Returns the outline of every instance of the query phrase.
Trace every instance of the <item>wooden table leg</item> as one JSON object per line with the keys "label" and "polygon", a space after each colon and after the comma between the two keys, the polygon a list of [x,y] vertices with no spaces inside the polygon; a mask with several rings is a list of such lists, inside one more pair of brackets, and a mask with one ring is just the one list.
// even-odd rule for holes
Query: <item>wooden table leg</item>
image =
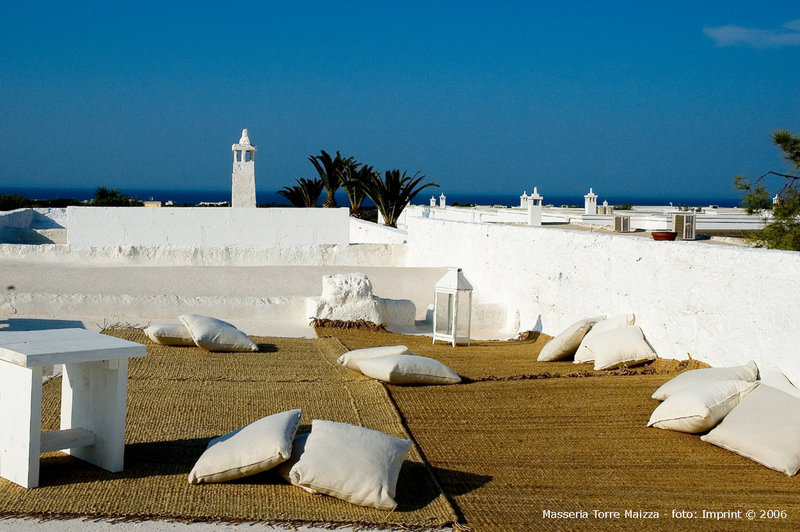
{"label": "wooden table leg", "polygon": [[122,471],[124,463],[124,432],[126,412],[128,365],[127,359],[65,364],[62,385],[61,430],[78,428],[95,434],[95,444],[90,446],[76,447],[64,451],[71,455],[113,472]]}
{"label": "wooden table leg", "polygon": [[39,484],[42,395],[42,367],[26,368],[0,360],[0,476],[26,488],[36,488]]}

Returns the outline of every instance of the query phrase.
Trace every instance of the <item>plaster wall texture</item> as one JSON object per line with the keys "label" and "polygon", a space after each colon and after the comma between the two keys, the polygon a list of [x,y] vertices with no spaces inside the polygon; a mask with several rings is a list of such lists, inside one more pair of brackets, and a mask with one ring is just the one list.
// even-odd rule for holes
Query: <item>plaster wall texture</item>
{"label": "plaster wall texture", "polygon": [[67,212],[68,244],[75,246],[117,246],[121,243],[133,246],[207,247],[226,247],[232,244],[243,247],[288,248],[324,244],[347,244],[349,240],[349,213],[347,208],[333,209],[303,209],[281,208],[258,209],[240,208],[160,208],[68,207]]}
{"label": "plaster wall texture", "polygon": [[30,228],[32,225],[35,212],[31,209],[17,209],[10,211],[4,211],[0,212],[0,228]]}
{"label": "plaster wall texture", "polygon": [[268,320],[281,320],[305,318],[306,298],[301,296],[262,297],[250,296],[189,296],[173,294],[163,295],[137,294],[46,293],[9,293],[0,298],[0,314],[7,316],[33,316],[53,319],[68,316],[98,316],[111,321],[125,321],[144,317],[175,322],[178,315],[189,312],[214,316],[223,316],[229,319]]}
{"label": "plaster wall texture", "polygon": [[37,208],[32,209],[35,213],[31,228],[36,229],[62,229],[66,227],[67,223],[67,208]]}
{"label": "plaster wall texture", "polygon": [[279,248],[251,247],[175,247],[164,244],[156,246],[117,245],[101,246],[79,246],[46,244],[40,245],[0,244],[0,259],[65,264],[108,265],[214,266],[326,266],[397,267],[405,265],[407,247],[400,244],[343,244],[294,246]]}
{"label": "plaster wall texture", "polygon": [[232,176],[232,201],[231,205],[235,208],[256,208],[256,192],[255,183],[254,160],[245,162],[234,162]]}
{"label": "plaster wall texture", "polygon": [[800,253],[710,245],[694,242],[658,242],[615,235],[534,227],[463,223],[419,218],[409,218],[408,266],[460,266],[474,287],[473,298],[478,302],[502,305],[506,312],[505,328],[509,332],[534,329],[555,335],[579,319],[600,314],[611,316],[631,312],[661,357],[692,357],[716,366],[743,364],[752,358],[762,367],[778,367],[795,382],[800,382],[800,328],[800,307],[795,303],[800,290]]}
{"label": "plaster wall texture", "polygon": [[0,243],[7,242],[16,242],[18,230],[23,229],[29,229],[32,225],[34,216],[34,212],[30,209],[16,209],[18,210],[0,212]]}
{"label": "plaster wall texture", "polygon": [[407,233],[403,230],[351,217],[350,220],[350,243],[383,243],[402,244],[406,242]]}

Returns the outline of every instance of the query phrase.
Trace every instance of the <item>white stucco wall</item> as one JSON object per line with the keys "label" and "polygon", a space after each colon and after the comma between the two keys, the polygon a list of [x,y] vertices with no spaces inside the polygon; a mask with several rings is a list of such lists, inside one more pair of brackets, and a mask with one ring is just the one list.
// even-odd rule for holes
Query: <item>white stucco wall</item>
{"label": "white stucco wall", "polygon": [[384,243],[401,244],[405,243],[407,235],[405,231],[395,228],[350,217],[350,243]]}
{"label": "white stucco wall", "polygon": [[406,264],[406,246],[399,244],[366,244],[319,245],[277,248],[229,246],[219,247],[175,247],[167,245],[151,246],[135,246],[127,245],[79,247],[75,246],[47,244],[40,245],[0,244],[0,260],[24,261],[67,264],[111,265],[210,266],[354,266],[401,267]]}
{"label": "white stucco wall", "polygon": [[685,358],[687,354],[716,366],[739,364],[753,358],[761,367],[779,367],[795,382],[800,382],[800,305],[796,304],[800,288],[800,253],[722,246],[692,242],[661,242],[618,235],[524,226],[476,224],[417,218],[408,218],[408,266],[458,266],[474,287],[474,298],[479,302],[501,304],[506,310],[508,331],[536,329],[555,335],[580,318],[602,314],[610,316],[633,311],[646,336],[661,356]]}
{"label": "white stucco wall", "polygon": [[166,245],[174,247],[223,247],[228,246],[282,248],[330,244],[347,244],[349,240],[349,212],[347,208],[331,209],[264,208],[198,208],[94,207],[68,207],[67,212],[68,244],[75,246],[155,246]]}
{"label": "white stucco wall", "polygon": [[6,211],[0,211],[0,237],[5,230],[9,229],[28,228],[32,225],[35,213],[32,209],[16,209],[18,210]]}

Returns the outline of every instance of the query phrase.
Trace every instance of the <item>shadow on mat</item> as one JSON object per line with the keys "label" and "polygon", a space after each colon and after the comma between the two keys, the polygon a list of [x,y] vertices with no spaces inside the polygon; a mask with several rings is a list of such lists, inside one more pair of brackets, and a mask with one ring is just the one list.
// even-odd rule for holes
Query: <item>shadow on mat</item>
{"label": "shadow on mat", "polygon": [[[195,438],[175,440],[127,444],[125,448],[125,467],[122,472],[114,473],[62,453],[53,453],[42,457],[41,464],[40,487],[50,487],[130,479],[138,479],[159,476],[180,476],[182,485],[197,460],[206,448],[210,438]],[[422,463],[405,460],[401,470],[396,491],[397,511],[414,511],[426,507],[441,495],[439,485],[447,496],[462,495],[480,487],[490,481],[493,477],[440,468],[430,468]],[[231,482],[242,485],[286,484],[284,480],[272,471],[262,473]],[[433,481],[433,477],[438,478],[440,485]]]}
{"label": "shadow on mat", "polygon": [[153,476],[188,475],[197,460],[206,448],[210,438],[195,438],[176,440],[126,444],[124,470],[120,472],[114,473],[65,454],[57,453],[42,457],[40,468],[40,486],[54,486],[116,480],[145,478]]}
{"label": "shadow on mat", "polygon": [[431,470],[422,463],[406,460],[403,464],[398,480],[395,499],[398,505],[395,511],[414,511],[425,507],[433,502],[441,493],[431,474]]}
{"label": "shadow on mat", "polygon": [[466,472],[436,467],[432,467],[433,472],[447,495],[463,495],[481,487],[493,480],[493,476],[475,474]]}
{"label": "shadow on mat", "polygon": [[277,352],[278,350],[276,345],[275,344],[265,343],[259,343],[258,345],[257,343],[259,353],[270,353]]}

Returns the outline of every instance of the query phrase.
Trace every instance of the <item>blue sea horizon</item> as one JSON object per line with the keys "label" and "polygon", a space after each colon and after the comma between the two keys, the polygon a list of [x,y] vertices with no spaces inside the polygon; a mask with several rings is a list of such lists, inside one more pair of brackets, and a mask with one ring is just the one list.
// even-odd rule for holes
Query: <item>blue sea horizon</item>
{"label": "blue sea horizon", "polygon": [[[617,195],[612,194],[607,196],[600,194],[598,198],[598,205],[607,200],[610,205],[666,205],[704,207],[711,205],[717,205],[721,207],[738,207],[741,201],[737,198],[721,195],[718,197],[669,195],[651,196]],[[203,202],[229,202],[231,198],[230,190],[131,189],[117,188],[119,192],[143,201],[152,200],[194,205]],[[43,187],[0,187],[0,195],[17,194],[29,199],[51,200],[56,199],[73,199],[79,201],[91,200],[94,196],[95,188]],[[494,194],[465,192],[461,193],[445,193],[449,206],[455,203],[485,205],[519,206],[520,193]],[[584,202],[583,194],[544,196],[543,204],[557,206],[568,205],[583,206]],[[276,191],[257,190],[256,197],[258,205],[289,205],[288,201]],[[413,199],[412,204],[427,204],[431,196],[437,197],[443,192],[439,189],[425,189]],[[349,205],[346,195],[340,191],[336,196],[337,202],[343,206]],[[372,206],[371,202],[368,198],[363,205]],[[320,202],[325,198],[323,192]]]}

